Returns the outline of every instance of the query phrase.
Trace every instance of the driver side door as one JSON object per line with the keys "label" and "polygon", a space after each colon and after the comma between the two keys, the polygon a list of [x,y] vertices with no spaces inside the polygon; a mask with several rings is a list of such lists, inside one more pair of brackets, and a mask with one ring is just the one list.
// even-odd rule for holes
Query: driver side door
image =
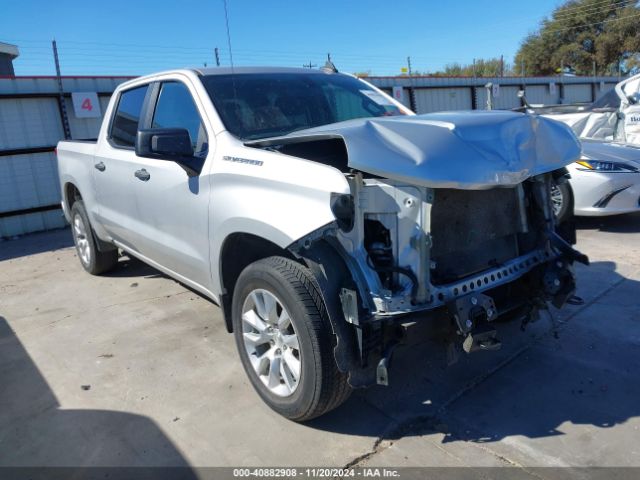
{"label": "driver side door", "polygon": [[185,128],[189,133],[194,152],[195,163],[203,167],[197,175],[189,176],[180,164],[169,158],[154,158],[136,157],[136,172],[144,172],[136,183],[136,202],[139,216],[138,227],[142,240],[139,245],[139,253],[166,270],[174,276],[195,288],[202,287],[210,289],[209,240],[208,235],[210,185],[208,172],[209,164],[207,160],[213,157],[213,149],[209,142],[214,140],[213,133],[207,131],[202,115],[194,98],[195,91],[191,91],[186,83],[176,80],[166,80],[154,86],[155,97],[149,104],[149,109],[146,113],[147,121],[145,128]]}

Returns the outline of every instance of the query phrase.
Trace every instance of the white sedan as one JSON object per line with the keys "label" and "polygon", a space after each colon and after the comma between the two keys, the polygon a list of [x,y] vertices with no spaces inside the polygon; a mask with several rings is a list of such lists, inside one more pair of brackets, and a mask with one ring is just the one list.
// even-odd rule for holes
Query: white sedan
{"label": "white sedan", "polygon": [[602,216],[628,213],[640,211],[640,146],[585,139],[581,139],[583,153],[581,159],[567,167],[570,177],[567,183],[559,180],[552,190],[552,197],[556,214],[561,221],[570,215],[572,205],[574,214],[578,216]]}

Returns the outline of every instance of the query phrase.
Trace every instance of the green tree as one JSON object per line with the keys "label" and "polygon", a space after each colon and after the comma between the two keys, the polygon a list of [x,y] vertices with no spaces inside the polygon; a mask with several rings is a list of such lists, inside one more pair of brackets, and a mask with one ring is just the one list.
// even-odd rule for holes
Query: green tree
{"label": "green tree", "polygon": [[502,65],[503,61],[499,58],[492,58],[490,59],[479,59],[474,62],[476,63],[468,64],[452,63],[445,65],[443,70],[431,74],[434,76],[463,76],[492,77],[501,76],[501,72],[504,72],[504,76],[511,76],[513,73],[510,67],[506,62]]}
{"label": "green tree", "polygon": [[527,36],[521,45],[514,62],[519,73],[523,66],[526,75],[552,75],[560,72],[562,68],[579,75],[592,75],[595,66],[596,74],[610,74],[619,72],[626,74],[637,70],[640,65],[640,8],[637,0],[570,0],[554,10],[551,17],[542,21],[538,31]]}

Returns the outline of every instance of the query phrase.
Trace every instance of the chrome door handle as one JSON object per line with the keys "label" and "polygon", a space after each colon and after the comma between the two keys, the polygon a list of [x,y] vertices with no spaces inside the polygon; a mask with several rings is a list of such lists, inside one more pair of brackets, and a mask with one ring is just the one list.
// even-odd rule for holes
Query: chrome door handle
{"label": "chrome door handle", "polygon": [[101,162],[94,164],[94,168],[102,172],[105,171],[106,167],[105,165],[101,160]]}
{"label": "chrome door handle", "polygon": [[149,180],[151,176],[149,172],[146,171],[146,169],[140,169],[142,170],[137,170],[134,175],[135,175],[135,177],[143,181],[147,181]]}

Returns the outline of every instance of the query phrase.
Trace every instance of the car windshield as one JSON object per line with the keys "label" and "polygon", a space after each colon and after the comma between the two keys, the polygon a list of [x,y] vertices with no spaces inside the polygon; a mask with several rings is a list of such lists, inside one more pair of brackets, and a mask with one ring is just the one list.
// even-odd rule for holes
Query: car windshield
{"label": "car windshield", "polygon": [[228,132],[244,140],[252,140],[284,135],[295,131],[358,118],[387,116],[405,114],[392,101],[366,84],[351,76],[318,72],[303,73],[246,73],[211,75],[201,78]]}
{"label": "car windshield", "polygon": [[604,94],[594,102],[593,102],[588,110],[591,110],[595,108],[612,108],[619,109],[621,101],[614,89],[610,89],[607,93]]}

